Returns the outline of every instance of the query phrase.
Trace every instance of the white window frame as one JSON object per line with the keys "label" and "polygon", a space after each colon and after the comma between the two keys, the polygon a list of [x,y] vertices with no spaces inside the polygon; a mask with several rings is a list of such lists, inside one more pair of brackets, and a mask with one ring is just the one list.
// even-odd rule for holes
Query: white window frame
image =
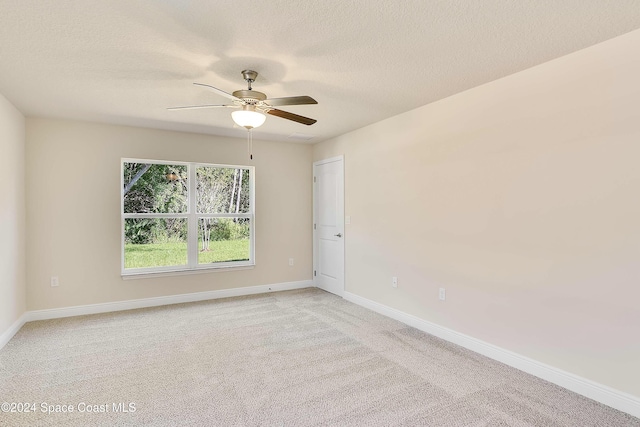
{"label": "white window frame", "polygon": [[[164,274],[175,275],[173,274],[252,268],[255,264],[255,170],[254,166],[217,164],[130,158],[121,158],[120,164],[121,214],[121,273],[122,277],[131,276]],[[188,178],[187,213],[124,213],[124,163],[135,163],[177,165],[183,165],[187,167]],[[187,265],[155,267],[135,268],[125,269],[125,220],[132,218],[187,218]],[[249,212],[237,214],[233,213],[211,214],[198,213],[196,207],[196,171],[198,167],[214,167],[240,169],[249,170]],[[249,261],[218,262],[213,264],[198,264],[198,222],[199,218],[248,218],[250,223],[250,240]]]}

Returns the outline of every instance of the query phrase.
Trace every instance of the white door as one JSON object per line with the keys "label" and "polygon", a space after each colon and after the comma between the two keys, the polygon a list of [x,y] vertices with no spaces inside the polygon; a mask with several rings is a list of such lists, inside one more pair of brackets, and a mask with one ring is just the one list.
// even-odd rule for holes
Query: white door
{"label": "white door", "polygon": [[344,180],[343,156],[315,162],[313,166],[314,182],[314,282],[317,287],[341,296],[344,291]]}

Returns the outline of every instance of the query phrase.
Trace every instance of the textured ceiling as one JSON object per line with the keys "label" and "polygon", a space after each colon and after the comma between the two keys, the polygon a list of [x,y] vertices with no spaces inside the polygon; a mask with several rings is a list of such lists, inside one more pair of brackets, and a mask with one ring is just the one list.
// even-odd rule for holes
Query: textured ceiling
{"label": "textured ceiling", "polygon": [[317,123],[309,127],[271,116],[255,133],[255,138],[286,140],[293,134],[318,142],[640,28],[640,1],[564,0],[405,0],[396,2],[376,0],[273,0],[269,1],[153,0],[55,0],[0,0],[0,92],[27,116],[67,118],[242,137],[245,130],[233,128],[229,109],[166,111],[168,106],[224,103],[225,99],[191,83],[198,82],[212,85],[229,92],[246,87],[239,72],[247,67],[260,73],[253,87],[271,97],[310,95],[320,104],[286,107],[281,109],[318,119]]}

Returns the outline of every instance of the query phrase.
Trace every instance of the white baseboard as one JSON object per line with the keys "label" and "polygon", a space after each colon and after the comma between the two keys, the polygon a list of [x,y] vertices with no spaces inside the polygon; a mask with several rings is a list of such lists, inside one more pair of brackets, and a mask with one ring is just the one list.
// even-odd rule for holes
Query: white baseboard
{"label": "white baseboard", "polygon": [[2,349],[20,329],[27,321],[27,313],[23,313],[11,326],[0,335],[0,349]]}
{"label": "white baseboard", "polygon": [[25,317],[26,321],[34,321],[110,312],[174,304],[200,301],[272,292],[305,288],[313,286],[312,281],[308,280],[306,281],[289,282],[267,285],[263,285],[201,292],[131,300],[69,307],[31,311],[25,312]]}
{"label": "white baseboard", "polygon": [[342,297],[349,301],[399,321],[420,330],[471,350],[572,391],[616,409],[640,418],[640,398],[578,376],[499,347],[441,326],[346,291]]}

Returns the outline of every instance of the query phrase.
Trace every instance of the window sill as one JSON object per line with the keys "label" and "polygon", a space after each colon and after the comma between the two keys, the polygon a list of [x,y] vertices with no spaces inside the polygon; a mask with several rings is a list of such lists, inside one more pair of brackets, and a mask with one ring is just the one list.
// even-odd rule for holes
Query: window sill
{"label": "window sill", "polygon": [[235,271],[250,270],[255,268],[255,264],[249,265],[232,266],[216,267],[203,267],[192,269],[180,269],[159,271],[133,272],[129,272],[121,273],[122,280],[130,280],[151,278],[179,276],[210,273]]}

